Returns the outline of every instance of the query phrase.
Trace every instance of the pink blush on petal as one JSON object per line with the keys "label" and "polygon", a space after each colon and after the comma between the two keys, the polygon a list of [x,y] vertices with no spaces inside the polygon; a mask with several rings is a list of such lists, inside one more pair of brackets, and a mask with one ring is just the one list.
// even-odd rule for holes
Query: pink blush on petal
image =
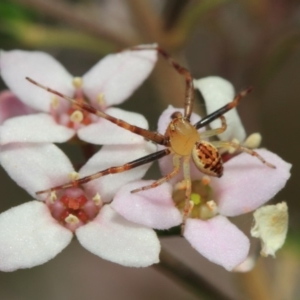
{"label": "pink blush on petal", "polygon": [[206,221],[195,219],[188,219],[185,227],[184,236],[198,252],[211,261],[222,266],[229,271],[230,271],[245,260],[249,251],[250,243],[247,237],[233,224],[224,216],[217,216]]}

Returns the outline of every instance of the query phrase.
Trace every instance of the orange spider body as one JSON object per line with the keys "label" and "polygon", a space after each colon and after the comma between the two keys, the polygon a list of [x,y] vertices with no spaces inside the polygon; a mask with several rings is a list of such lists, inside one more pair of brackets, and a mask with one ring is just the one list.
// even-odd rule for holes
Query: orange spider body
{"label": "orange spider body", "polygon": [[194,162],[197,168],[203,173],[208,175],[213,176],[221,177],[223,172],[223,166],[222,162],[221,157],[216,147],[215,147],[210,143],[206,141],[201,141],[201,135],[193,125],[188,121],[184,119],[182,115],[177,114],[173,120],[170,123],[166,131],[165,136],[169,137],[170,148],[174,151],[173,152],[180,156],[192,156]]}

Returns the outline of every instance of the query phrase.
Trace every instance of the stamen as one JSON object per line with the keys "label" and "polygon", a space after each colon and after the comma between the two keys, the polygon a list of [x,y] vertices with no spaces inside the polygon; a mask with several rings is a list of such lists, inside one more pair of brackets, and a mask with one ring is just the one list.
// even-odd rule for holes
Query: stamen
{"label": "stamen", "polygon": [[75,180],[79,179],[80,176],[78,172],[72,171],[74,172],[69,173],[68,176],[69,177],[71,181],[77,181]]}
{"label": "stamen", "polygon": [[205,186],[209,185],[211,180],[210,177],[206,176],[203,176],[201,180],[201,183]]}
{"label": "stamen", "polygon": [[255,133],[251,134],[246,140],[245,139],[244,146],[251,149],[255,149],[259,147],[261,143],[262,139],[262,137],[260,133]]}
{"label": "stamen", "polygon": [[55,191],[52,191],[50,194],[50,203],[52,203],[52,205],[55,201],[56,199],[57,201],[57,196]]}
{"label": "stamen", "polygon": [[54,96],[52,96],[51,99],[51,105],[53,109],[57,109],[59,105],[59,101],[58,97]]}
{"label": "stamen", "polygon": [[74,87],[78,89],[82,87],[83,83],[83,81],[81,77],[74,77],[72,82]]}
{"label": "stamen", "polygon": [[100,107],[101,106],[105,106],[106,103],[104,94],[103,93],[99,93],[101,94],[98,94],[96,100]]}
{"label": "stamen", "polygon": [[94,201],[95,205],[100,206],[102,206],[103,202],[99,193],[95,193],[97,194],[91,199]]}
{"label": "stamen", "polygon": [[81,123],[83,121],[84,117],[84,116],[82,112],[78,110],[76,110],[71,114],[70,119],[71,121],[75,123]]}
{"label": "stamen", "polygon": [[76,215],[70,214],[65,218],[65,222],[69,224],[78,224],[79,222],[79,221],[78,217],[74,216]]}
{"label": "stamen", "polygon": [[[235,153],[237,149],[233,147],[229,147],[228,149],[228,153],[231,154]],[[234,139],[233,137],[232,142],[236,144],[240,144],[239,140],[235,138]]]}
{"label": "stamen", "polygon": [[187,217],[189,217],[194,207],[194,202],[193,201],[189,201],[189,208],[187,213]]}
{"label": "stamen", "polygon": [[187,181],[183,180],[182,181],[177,183],[174,187],[174,189],[175,191],[180,190],[185,190],[186,188],[186,182]]}
{"label": "stamen", "polygon": [[211,212],[215,212],[216,213],[218,208],[217,207],[217,203],[216,205],[215,201],[211,200],[207,202],[206,201],[206,206],[208,207]]}

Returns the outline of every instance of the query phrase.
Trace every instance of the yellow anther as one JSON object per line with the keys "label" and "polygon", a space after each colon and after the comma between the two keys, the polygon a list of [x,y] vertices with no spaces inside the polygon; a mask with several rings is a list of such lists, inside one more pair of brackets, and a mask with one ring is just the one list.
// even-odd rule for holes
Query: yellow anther
{"label": "yellow anther", "polygon": [[52,96],[51,99],[51,105],[53,109],[57,109],[59,105],[59,101],[58,97],[54,96]]}
{"label": "yellow anther", "polygon": [[55,191],[52,191],[50,194],[50,202],[53,203],[57,200],[57,196]]}
{"label": "yellow anther", "polygon": [[248,148],[255,149],[259,147],[261,143],[262,139],[262,137],[260,133],[254,133],[250,135],[249,135],[247,139],[245,141],[243,145]]}
{"label": "yellow anther", "polygon": [[[229,154],[233,154],[237,149],[233,147],[229,147],[231,148],[228,148],[228,152]],[[233,137],[232,142],[236,144],[240,144],[239,140],[235,138],[234,139]]]}
{"label": "yellow anther", "polygon": [[194,207],[194,202],[193,201],[189,201],[189,207],[187,215],[187,217],[190,216],[191,213]]}
{"label": "yellow anther", "polygon": [[199,194],[193,193],[191,195],[191,201],[192,201],[194,205],[199,205],[201,202],[201,196]]}
{"label": "yellow anther", "polygon": [[70,172],[68,175],[68,177],[69,177],[71,181],[75,181],[75,180],[79,179],[80,176],[78,172],[72,171],[74,172]]}
{"label": "yellow anther", "polygon": [[78,110],[76,110],[71,114],[70,119],[71,121],[75,123],[79,123],[82,122],[82,121],[84,117],[82,112]]}
{"label": "yellow anther", "polygon": [[185,190],[186,188],[186,180],[183,180],[177,183],[176,184],[174,187],[175,192],[176,191],[179,190]]}
{"label": "yellow anther", "polygon": [[106,104],[105,99],[105,97],[103,93],[99,93],[101,94],[98,94],[96,100],[99,105],[100,106],[104,106]]}
{"label": "yellow anther", "polygon": [[211,200],[207,202],[206,201],[206,206],[208,207],[211,212],[216,212],[217,210],[217,203],[216,205],[215,201]]}
{"label": "yellow anther", "polygon": [[71,214],[70,214],[65,218],[65,222],[69,224],[77,224],[79,223],[79,219],[75,216]]}
{"label": "yellow anther", "polygon": [[74,77],[72,82],[74,87],[77,88],[81,88],[83,84],[83,81],[81,77]]}
{"label": "yellow anther", "polygon": [[97,194],[91,199],[94,201],[95,205],[100,206],[102,206],[103,203],[101,197],[99,193],[95,193]]}
{"label": "yellow anther", "polygon": [[206,176],[203,176],[201,180],[201,183],[205,186],[209,185],[211,180],[210,177]]}

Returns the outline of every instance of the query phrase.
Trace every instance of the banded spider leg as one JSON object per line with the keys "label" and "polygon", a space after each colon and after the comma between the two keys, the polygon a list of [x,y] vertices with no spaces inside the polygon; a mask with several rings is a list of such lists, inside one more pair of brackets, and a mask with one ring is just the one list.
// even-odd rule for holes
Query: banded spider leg
{"label": "banded spider leg", "polygon": [[[25,78],[30,82],[54,94],[71,102],[79,108],[93,114],[106,119],[115,124],[125,129],[144,137],[146,139],[166,147],[165,149],[137,159],[121,166],[112,167],[68,183],[37,192],[39,194],[50,192],[71,187],[75,187],[95,179],[109,174],[120,173],[159,159],[170,154],[173,154],[173,163],[174,167],[173,171],[150,185],[131,191],[134,192],[154,188],[174,177],[179,172],[182,159],[184,179],[186,183],[185,200],[185,204],[183,214],[183,227],[190,210],[191,187],[190,170],[190,165],[191,157],[199,171],[210,176],[222,177],[223,171],[223,164],[217,148],[232,147],[256,157],[268,167],[275,168],[275,166],[267,162],[256,152],[252,150],[231,142],[221,141],[208,142],[203,138],[209,138],[225,131],[227,126],[224,114],[238,105],[241,99],[251,91],[251,87],[236,95],[232,102],[230,102],[193,125],[190,121],[194,99],[194,93],[193,80],[190,72],[172,59],[164,50],[157,46],[149,47],[136,47],[130,48],[139,51],[139,50],[152,49],[156,51],[180,74],[185,78],[186,88],[184,106],[184,114],[177,112],[171,116],[171,120],[164,134],[149,131],[113,117],[103,112],[96,109],[87,103],[80,103],[73,99],[39,83],[30,78]],[[218,118],[221,119],[222,125],[220,128],[209,130],[199,134],[198,129],[207,125]]]}

